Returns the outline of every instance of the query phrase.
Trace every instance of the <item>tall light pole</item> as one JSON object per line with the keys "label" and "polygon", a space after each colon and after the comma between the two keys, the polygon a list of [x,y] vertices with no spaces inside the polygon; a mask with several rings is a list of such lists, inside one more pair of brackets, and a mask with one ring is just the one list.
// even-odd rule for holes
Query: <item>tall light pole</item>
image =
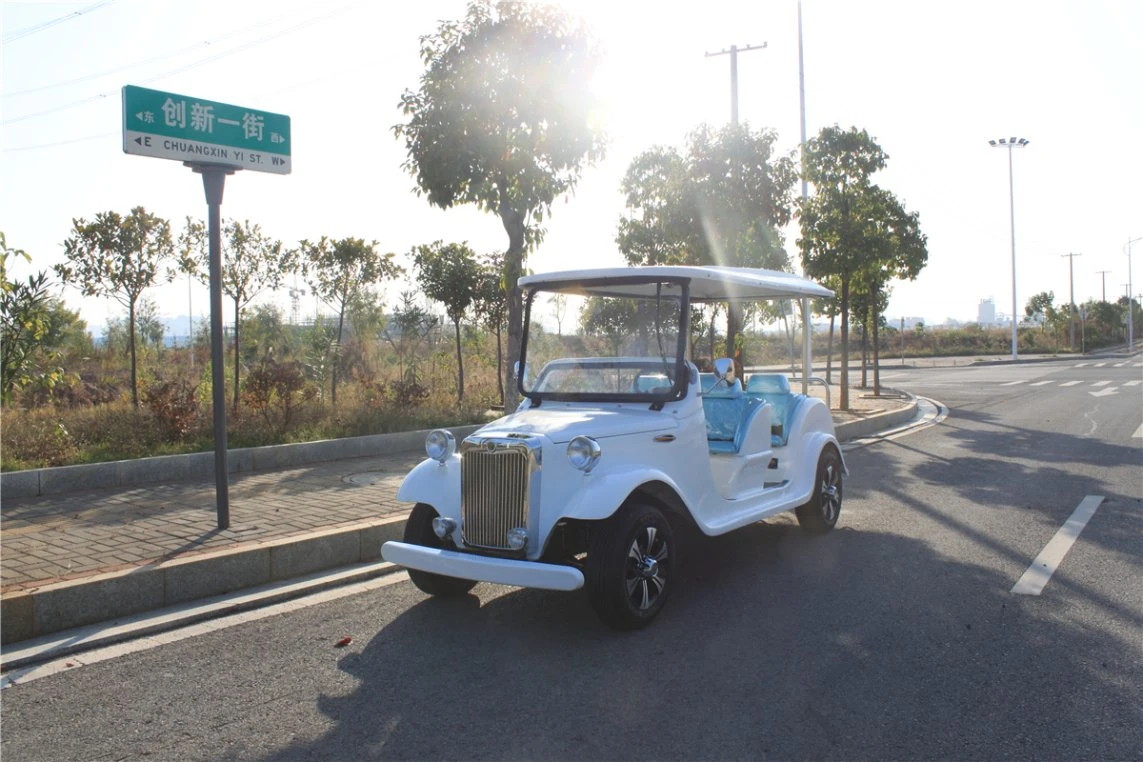
{"label": "tall light pole", "polygon": [[1069,275],[1070,311],[1069,315],[1070,335],[1070,351],[1074,353],[1075,341],[1075,323],[1076,307],[1074,299],[1074,257],[1083,255],[1076,253],[1060,255],[1069,259]]}
{"label": "tall light pole", "polygon": [[1017,303],[1016,280],[1016,253],[1014,219],[1014,196],[1012,147],[1025,147],[1030,141],[1024,138],[1011,137],[1007,139],[990,140],[989,144],[993,147],[1008,148],[1008,157],[1010,188],[1011,257],[1012,277],[1012,324],[1011,357],[1014,361],[1018,359],[1017,342]]}
{"label": "tall light pole", "polygon": [[1129,239],[1125,247],[1128,259],[1129,280],[1127,286],[1127,291],[1128,301],[1127,305],[1128,311],[1128,351],[1133,350],[1133,331],[1134,315],[1133,304],[1131,296],[1132,287],[1131,248],[1133,243],[1143,240],[1143,238],[1136,238],[1134,239]]}

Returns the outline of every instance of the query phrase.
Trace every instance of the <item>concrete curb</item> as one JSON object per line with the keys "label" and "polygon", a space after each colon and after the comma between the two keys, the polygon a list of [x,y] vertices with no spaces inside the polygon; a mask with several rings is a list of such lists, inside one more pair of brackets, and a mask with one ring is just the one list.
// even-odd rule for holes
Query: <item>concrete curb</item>
{"label": "concrete curb", "polygon": [[[195,479],[212,479],[214,474],[214,452],[204,452],[108,462],[0,473],[0,500],[58,494],[78,490],[112,488]],[[250,448],[236,448],[228,451],[228,473],[237,473],[288,467],[310,463],[412,451],[421,447],[429,430],[422,430]],[[448,427],[459,440],[469,435],[483,424]]]}
{"label": "concrete curb", "polygon": [[403,514],[278,540],[198,554],[78,579],[47,584],[41,587],[6,595],[0,601],[0,642],[5,645],[79,627],[319,572],[378,559],[382,542],[402,538],[406,518]]}
{"label": "concrete curb", "polygon": [[[5,646],[71,629],[124,618],[154,610],[364,562],[377,561],[381,543],[402,537],[407,516],[404,514],[217,551],[206,552],[74,580],[53,583],[3,596],[0,600],[0,643]],[[840,423],[834,428],[839,441],[846,441],[891,428],[916,417],[917,399],[910,394],[910,405],[900,410],[877,414],[862,420]],[[461,429],[452,429],[459,438],[468,434]],[[423,440],[423,432],[410,432],[419,435],[418,444]]]}

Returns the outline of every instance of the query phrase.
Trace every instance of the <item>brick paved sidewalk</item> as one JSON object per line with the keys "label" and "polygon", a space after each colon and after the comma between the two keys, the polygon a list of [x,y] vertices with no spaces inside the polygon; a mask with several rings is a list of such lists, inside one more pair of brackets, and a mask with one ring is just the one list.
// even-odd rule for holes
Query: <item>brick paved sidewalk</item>
{"label": "brick paved sidewalk", "polygon": [[396,501],[396,491],[407,472],[425,456],[420,451],[358,458],[232,476],[229,490],[231,527],[221,532],[216,527],[214,481],[193,481],[5,500],[0,508],[0,591],[7,593],[55,582],[204,552],[267,542],[403,512],[408,508]]}

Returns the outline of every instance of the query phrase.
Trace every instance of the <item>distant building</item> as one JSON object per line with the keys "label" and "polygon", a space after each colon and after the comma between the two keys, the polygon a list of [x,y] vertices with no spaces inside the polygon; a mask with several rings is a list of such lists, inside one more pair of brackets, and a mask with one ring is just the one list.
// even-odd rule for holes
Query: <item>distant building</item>
{"label": "distant building", "polygon": [[992,298],[988,298],[981,300],[978,306],[978,315],[977,322],[983,326],[990,326],[998,324],[995,304]]}

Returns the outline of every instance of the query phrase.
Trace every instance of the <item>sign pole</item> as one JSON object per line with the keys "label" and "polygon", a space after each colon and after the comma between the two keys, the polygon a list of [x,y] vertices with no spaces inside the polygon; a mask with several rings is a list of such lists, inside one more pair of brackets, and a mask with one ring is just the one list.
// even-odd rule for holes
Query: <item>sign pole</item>
{"label": "sign pole", "polygon": [[220,530],[229,528],[228,471],[223,321],[222,316],[221,231],[221,209],[226,175],[233,173],[233,168],[199,164],[192,164],[192,169],[202,175],[205,195],[208,206],[209,278],[211,316],[211,353],[212,375],[213,429],[214,436],[217,526]]}

